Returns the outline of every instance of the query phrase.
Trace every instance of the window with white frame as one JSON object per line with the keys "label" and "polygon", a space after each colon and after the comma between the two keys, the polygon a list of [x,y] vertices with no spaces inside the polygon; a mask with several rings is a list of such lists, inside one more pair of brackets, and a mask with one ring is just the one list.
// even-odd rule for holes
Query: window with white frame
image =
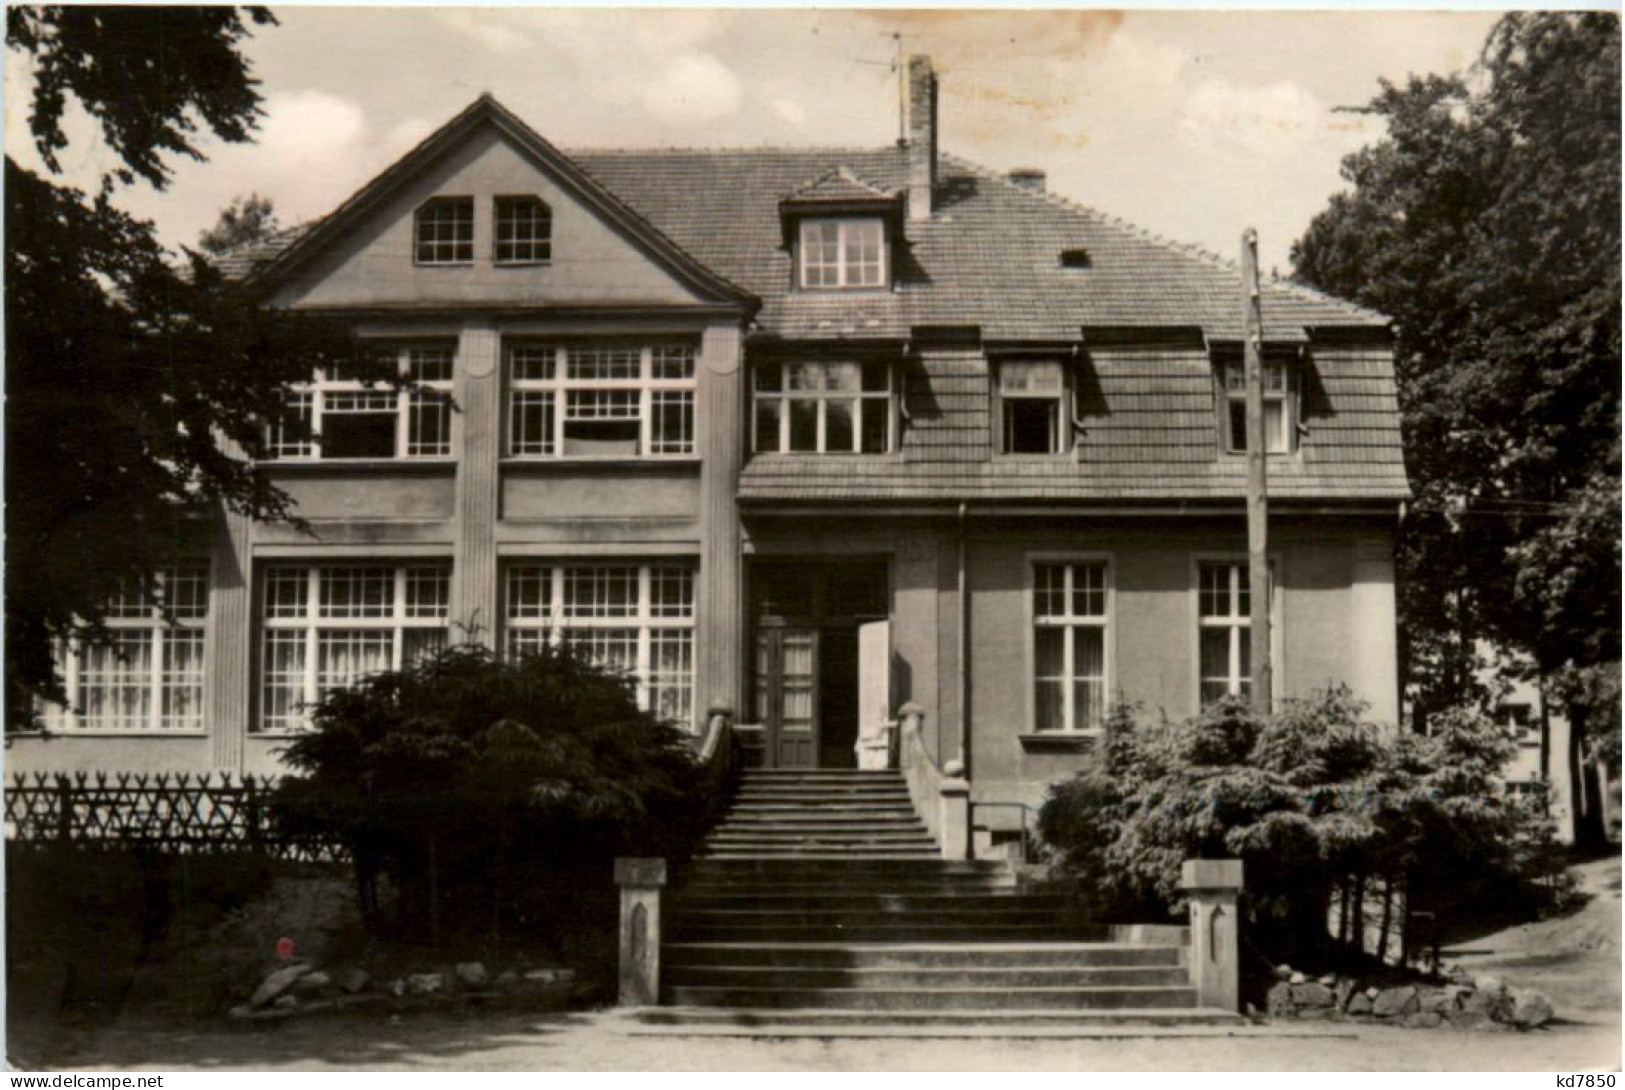
{"label": "window with white frame", "polygon": [[446,457],[452,454],[451,436],[454,347],[447,344],[391,347],[376,350],[385,367],[392,363],[411,386],[400,387],[364,382],[356,370],[340,366],[318,370],[314,380],[294,387],[286,394],[284,420],[271,429],[267,450],[274,459],[374,459]]}
{"label": "window with white frame", "polygon": [[[1251,596],[1247,562],[1205,561],[1198,564],[1198,663],[1201,705],[1206,706],[1227,695],[1249,698],[1251,693]],[[1273,568],[1271,564],[1271,586],[1273,582]]]}
{"label": "window with white frame", "polygon": [[639,706],[664,719],[688,726],[693,723],[695,594],[693,567],[681,564],[633,564],[603,563],[571,565],[514,565],[506,569],[505,606],[508,654],[517,655],[548,645],[576,648],[596,661],[626,674],[635,684]]}
{"label": "window with white frame", "polygon": [[[1267,453],[1287,453],[1291,452],[1295,428],[1295,410],[1290,369],[1286,363],[1266,361],[1261,366],[1264,448]],[[1245,368],[1239,360],[1224,364],[1222,371],[1225,391],[1225,411],[1226,449],[1234,454],[1247,451]]]}
{"label": "window with white frame", "polygon": [[667,342],[643,344],[606,341],[559,344],[519,343],[508,349],[508,453],[513,456],[642,457],[692,456],[695,451],[695,384],[697,347],[691,342]]}
{"label": "window with white frame", "polygon": [[315,566],[275,565],[263,575],[260,620],[261,653],[259,731],[299,730],[308,724],[307,707],[369,674],[403,667],[447,645],[449,610],[449,568],[442,564],[338,564]]}
{"label": "window with white frame", "polygon": [[895,425],[892,392],[892,366],[884,360],[861,361],[765,361],[755,365],[753,398],[755,450],[761,452],[886,453],[894,448]]}
{"label": "window with white frame", "polygon": [[806,219],[801,222],[799,234],[800,283],[803,288],[870,288],[887,286],[884,224],[880,218],[870,217],[843,219]]}
{"label": "window with white frame", "polygon": [[209,603],[209,573],[206,561],[170,565],[158,573],[152,595],[130,591],[108,602],[105,617],[108,640],[87,640],[62,658],[64,680],[72,705],[63,713],[47,713],[53,722],[72,729],[91,731],[203,731],[205,628]]}
{"label": "window with white frame", "polygon": [[1066,402],[1066,379],[1064,366],[1059,360],[1008,360],[998,363],[998,386],[1000,407],[1001,451],[1007,454],[1052,454],[1064,451],[1071,418]]}
{"label": "window with white frame", "polygon": [[1036,563],[1033,570],[1034,730],[1040,732],[1086,731],[1099,728],[1104,720],[1108,688],[1107,649],[1110,603],[1107,562],[1101,561]]}
{"label": "window with white frame", "polygon": [[539,264],[551,260],[552,227],[551,212],[547,204],[535,196],[498,196],[493,199],[493,260],[500,264]]}
{"label": "window with white frame", "polygon": [[421,265],[469,264],[473,261],[474,238],[474,202],[472,197],[441,197],[431,199],[418,208],[415,217],[414,260]]}

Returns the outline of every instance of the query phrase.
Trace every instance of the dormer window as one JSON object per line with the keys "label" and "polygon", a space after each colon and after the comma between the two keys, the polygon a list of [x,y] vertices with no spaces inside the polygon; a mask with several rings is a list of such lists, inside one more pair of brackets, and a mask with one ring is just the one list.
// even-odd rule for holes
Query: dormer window
{"label": "dormer window", "polygon": [[535,196],[497,196],[493,202],[493,260],[499,264],[545,264],[551,260],[551,211],[547,204]]}
{"label": "dormer window", "polygon": [[799,245],[800,285],[809,289],[875,288],[885,287],[887,263],[884,223],[879,217],[833,219],[803,219],[800,224]]}
{"label": "dormer window", "polygon": [[424,265],[472,264],[474,248],[474,202],[472,197],[439,197],[428,201],[418,209],[415,219],[415,240],[414,257],[417,264]]}
{"label": "dormer window", "polygon": [[1065,451],[1070,415],[1067,408],[1065,368],[1060,360],[1007,360],[998,365],[1000,449],[1004,454],[1055,454]]}
{"label": "dormer window", "polygon": [[[1284,362],[1265,361],[1262,366],[1264,444],[1267,454],[1286,454],[1293,450],[1296,410],[1291,368]],[[1224,392],[1224,426],[1226,450],[1231,453],[1245,453],[1247,449],[1245,369],[1241,361],[1224,363],[1222,369]]]}

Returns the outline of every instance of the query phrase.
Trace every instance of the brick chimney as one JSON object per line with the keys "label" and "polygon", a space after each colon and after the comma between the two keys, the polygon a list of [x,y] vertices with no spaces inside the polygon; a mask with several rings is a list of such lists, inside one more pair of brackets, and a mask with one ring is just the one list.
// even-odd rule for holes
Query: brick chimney
{"label": "brick chimney", "polygon": [[938,87],[930,56],[914,55],[909,58],[907,72],[907,111],[908,213],[910,220],[928,219],[932,214],[933,194],[937,178]]}

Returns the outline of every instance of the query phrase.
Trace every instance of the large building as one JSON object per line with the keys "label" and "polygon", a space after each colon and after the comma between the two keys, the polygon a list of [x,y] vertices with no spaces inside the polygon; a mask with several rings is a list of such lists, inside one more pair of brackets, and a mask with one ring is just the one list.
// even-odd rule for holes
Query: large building
{"label": "large building", "polygon": [[[168,626],[139,601],[116,608],[117,650],[85,650],[66,665],[75,706],[50,712],[45,733],[11,739],[12,770],[275,770],[278,750],[320,692],[453,639],[480,639],[510,650],[564,638],[630,671],[648,708],[695,725],[716,705],[763,729],[765,761],[781,766],[852,766],[858,738],[909,701],[924,709],[924,737],[939,761],[962,758],[978,800],[1032,800],[1083,762],[1107,705],[1122,697],[1178,717],[1249,684],[1240,276],[1235,267],[1049,193],[1039,170],[999,175],[943,153],[936,137],[936,76],[920,56],[909,64],[907,140],[874,149],[559,151],[490,97],[479,99],[324,219],[227,261],[275,306],[343,317],[422,386],[400,392],[321,372],[289,398],[319,437],[276,436],[263,472],[294,497],[310,531],[223,516],[200,529],[194,561],[166,575],[179,622]],[[1346,681],[1387,721],[1398,717],[1392,537],[1406,487],[1389,335],[1381,316],[1284,282],[1262,288],[1276,679],[1281,696]]]}

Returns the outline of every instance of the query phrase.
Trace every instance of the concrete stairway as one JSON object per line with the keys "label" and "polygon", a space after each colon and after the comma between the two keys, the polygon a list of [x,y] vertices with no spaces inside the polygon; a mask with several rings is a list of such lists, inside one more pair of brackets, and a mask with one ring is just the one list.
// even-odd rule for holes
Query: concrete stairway
{"label": "concrete stairway", "polygon": [[707,840],[704,853],[675,876],[666,898],[660,1007],[637,1012],[641,1026],[665,1032],[868,1035],[934,1027],[932,1034],[1042,1035],[1109,1025],[1230,1026],[1241,1022],[1235,1013],[1197,1008],[1178,928],[1128,929],[1067,927],[1060,897],[1021,890],[1007,861],[945,861],[911,805],[905,784],[896,772],[750,771],[746,775],[731,811]]}

